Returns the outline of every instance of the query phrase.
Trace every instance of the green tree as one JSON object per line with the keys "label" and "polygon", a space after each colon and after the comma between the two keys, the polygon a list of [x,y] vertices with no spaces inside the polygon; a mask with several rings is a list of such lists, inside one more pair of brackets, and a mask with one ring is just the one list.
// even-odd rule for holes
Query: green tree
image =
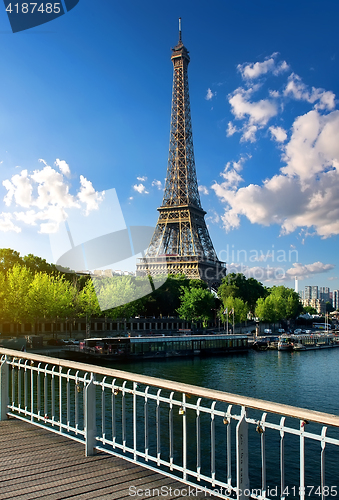
{"label": "green tree", "polygon": [[335,310],[331,303],[332,302],[327,301],[325,305],[326,309],[326,312],[330,313],[334,311]]}
{"label": "green tree", "polygon": [[79,315],[82,316],[86,315],[93,316],[100,315],[101,311],[94,286],[92,280],[88,280],[83,288],[79,293],[78,297],[79,309]]}
{"label": "green tree", "polygon": [[15,323],[22,323],[28,320],[28,303],[29,305],[28,293],[30,285],[33,280],[33,275],[27,268],[19,264],[14,264],[12,268],[9,268],[6,274],[6,279],[3,284],[5,288],[5,295],[3,298],[2,310],[3,308],[3,318],[8,321]]}
{"label": "green tree", "polygon": [[36,272],[32,281],[29,287],[27,299],[28,299],[27,314],[35,325],[43,320],[49,320],[54,321],[58,318],[64,318],[71,317],[75,306],[75,294],[74,285],[65,280],[63,276],[57,275],[57,276],[46,274],[46,272]]}
{"label": "green tree", "polygon": [[273,286],[269,291],[269,295],[265,298],[259,298],[255,310],[255,315],[261,319],[261,320],[273,323],[280,321],[284,319],[289,319],[297,317],[303,309],[301,304],[299,295],[292,289],[282,286]]}
{"label": "green tree", "polygon": [[84,286],[77,296],[77,307],[78,313],[80,317],[86,317],[86,335],[89,336],[90,330],[90,321],[92,316],[99,316],[101,312],[95,288],[91,279],[89,279]]}
{"label": "green tree", "polygon": [[271,323],[274,323],[280,320],[283,316],[280,319],[278,311],[275,306],[276,305],[274,299],[270,296],[263,298],[259,298],[257,302],[257,306],[255,309],[255,315],[263,321]]}
{"label": "green tree", "polygon": [[197,287],[194,285],[190,288],[186,287],[182,287],[182,292],[180,297],[181,303],[180,307],[177,310],[180,318],[196,323],[201,320],[205,328],[207,326],[207,322],[212,316],[212,310],[215,305],[215,299],[212,293],[208,290],[202,287]]}
{"label": "green tree", "polygon": [[132,276],[114,276],[111,278],[105,278],[102,280],[95,280],[95,288],[101,308],[105,311],[106,315],[114,319],[118,318],[127,319],[140,313],[140,311],[143,307],[143,297],[151,292],[152,290],[149,280],[147,278],[139,279]]}
{"label": "green tree", "polygon": [[60,274],[57,268],[54,264],[49,264],[46,260],[32,254],[28,254],[21,259],[23,264],[24,265],[34,273],[40,272],[44,272],[50,274]]}
{"label": "green tree", "polygon": [[311,315],[313,315],[317,313],[316,309],[314,307],[310,306],[306,306],[303,308],[303,312],[307,313]]}
{"label": "green tree", "polygon": [[15,264],[20,265],[22,265],[22,259],[19,252],[13,250],[8,248],[3,248],[5,249],[0,249],[0,272],[4,273],[4,274],[11,269],[12,269]]}
{"label": "green tree", "polygon": [[249,310],[248,305],[241,299],[237,297],[229,296],[223,302],[223,304],[219,312],[219,316],[222,322],[225,324],[227,320],[227,314],[230,323],[233,323],[233,310],[234,312],[234,323],[238,323],[246,321]]}
{"label": "green tree", "polygon": [[257,300],[261,297],[266,297],[268,294],[267,289],[259,282],[252,277],[247,279],[242,273],[230,273],[223,279],[218,291],[218,295],[224,304],[227,297],[237,297],[243,300],[243,302],[248,304],[249,311],[253,314],[254,313]]}
{"label": "green tree", "polygon": [[[174,316],[181,303],[180,296],[182,292],[181,290],[182,286],[189,287],[189,282],[184,275],[169,275],[164,283],[159,287],[157,287],[157,277],[151,278],[155,285],[155,290],[150,294],[145,296],[143,302],[143,310],[145,315],[150,316]],[[163,280],[163,277],[159,278]]]}

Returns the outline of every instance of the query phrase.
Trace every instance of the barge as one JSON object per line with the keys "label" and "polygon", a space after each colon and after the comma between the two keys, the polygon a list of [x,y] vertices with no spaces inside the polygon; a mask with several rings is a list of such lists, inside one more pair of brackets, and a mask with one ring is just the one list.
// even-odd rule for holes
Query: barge
{"label": "barge", "polygon": [[327,348],[339,347],[339,338],[332,334],[312,334],[310,335],[284,335],[280,336],[278,346],[278,350],[300,351],[309,350],[317,350]]}
{"label": "barge", "polygon": [[133,361],[147,359],[158,359],[176,357],[224,355],[235,352],[242,352],[248,350],[248,336],[223,334],[211,334],[209,335],[191,335],[169,336],[117,337],[112,337],[92,338],[86,339],[77,346],[72,346],[67,352],[67,357],[73,360],[87,362]]}

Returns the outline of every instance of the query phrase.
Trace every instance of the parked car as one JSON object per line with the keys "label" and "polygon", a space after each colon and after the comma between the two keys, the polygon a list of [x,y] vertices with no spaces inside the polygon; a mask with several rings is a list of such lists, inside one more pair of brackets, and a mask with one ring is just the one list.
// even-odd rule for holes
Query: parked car
{"label": "parked car", "polygon": [[272,334],[272,330],[270,329],[264,329],[264,333],[268,334]]}

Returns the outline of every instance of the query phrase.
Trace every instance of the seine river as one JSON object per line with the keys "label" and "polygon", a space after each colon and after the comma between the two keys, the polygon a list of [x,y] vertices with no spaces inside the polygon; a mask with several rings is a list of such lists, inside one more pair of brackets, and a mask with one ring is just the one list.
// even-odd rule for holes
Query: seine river
{"label": "seine river", "polygon": [[[170,359],[163,361],[150,361],[119,365],[114,364],[114,368],[186,383],[246,396],[339,415],[339,348],[315,351],[297,352],[286,352],[270,351],[258,352],[250,350],[246,353],[233,354],[223,357],[184,359]],[[315,487],[306,491],[305,498],[316,499],[322,498],[319,494],[320,472],[320,442],[306,445],[306,486]],[[299,472],[299,440],[297,437],[285,452],[286,481],[290,489],[286,495],[287,499],[298,498]],[[336,446],[326,445],[326,459],[325,482],[330,488],[328,498],[339,498],[339,451]],[[279,466],[279,436],[276,431],[276,441],[273,448],[270,444],[266,452],[267,473],[271,478],[271,485],[280,485]],[[258,466],[256,470],[250,470],[251,484],[261,484],[260,445],[259,437],[252,436],[249,447],[256,448]],[[205,441],[205,461],[209,454],[209,436],[202,436]],[[320,434],[320,427],[314,428],[315,424],[310,424],[306,430]],[[339,431],[330,429],[327,434],[338,438]],[[270,415],[267,420],[278,422],[276,417]]]}
{"label": "seine river", "polygon": [[257,351],[250,350],[246,353],[234,354],[222,357],[179,359],[175,358],[162,361],[150,361],[119,365],[115,364],[114,368],[177,381],[232,393],[325,412],[339,415],[339,348],[333,348],[316,351],[297,352]]}

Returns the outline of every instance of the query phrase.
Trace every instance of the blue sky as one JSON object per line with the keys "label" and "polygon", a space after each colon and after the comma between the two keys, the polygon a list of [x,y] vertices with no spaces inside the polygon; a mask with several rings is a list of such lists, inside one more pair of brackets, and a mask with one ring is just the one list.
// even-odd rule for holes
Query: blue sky
{"label": "blue sky", "polygon": [[[268,285],[279,284],[294,286],[294,276],[299,276],[299,290],[306,285],[330,286],[331,290],[339,288],[338,234],[339,230],[339,123],[338,39],[337,34],[339,3],[332,1],[267,2],[213,0],[207,4],[199,0],[162,2],[150,1],[81,0],[73,10],[51,22],[13,35],[4,8],[0,8],[0,58],[1,62],[0,143],[0,246],[13,248],[22,254],[33,253],[52,261],[56,257],[51,248],[60,235],[63,217],[80,216],[84,242],[93,237],[93,221],[102,213],[102,232],[122,228],[122,213],[125,225],[156,225],[157,207],[161,205],[168,153],[172,78],[171,49],[178,41],[178,17],[182,17],[183,41],[190,53],[189,78],[196,167],[202,202],[213,243],[221,259],[227,261],[229,269],[251,275]],[[114,189],[122,209],[107,211],[108,191]]]}

